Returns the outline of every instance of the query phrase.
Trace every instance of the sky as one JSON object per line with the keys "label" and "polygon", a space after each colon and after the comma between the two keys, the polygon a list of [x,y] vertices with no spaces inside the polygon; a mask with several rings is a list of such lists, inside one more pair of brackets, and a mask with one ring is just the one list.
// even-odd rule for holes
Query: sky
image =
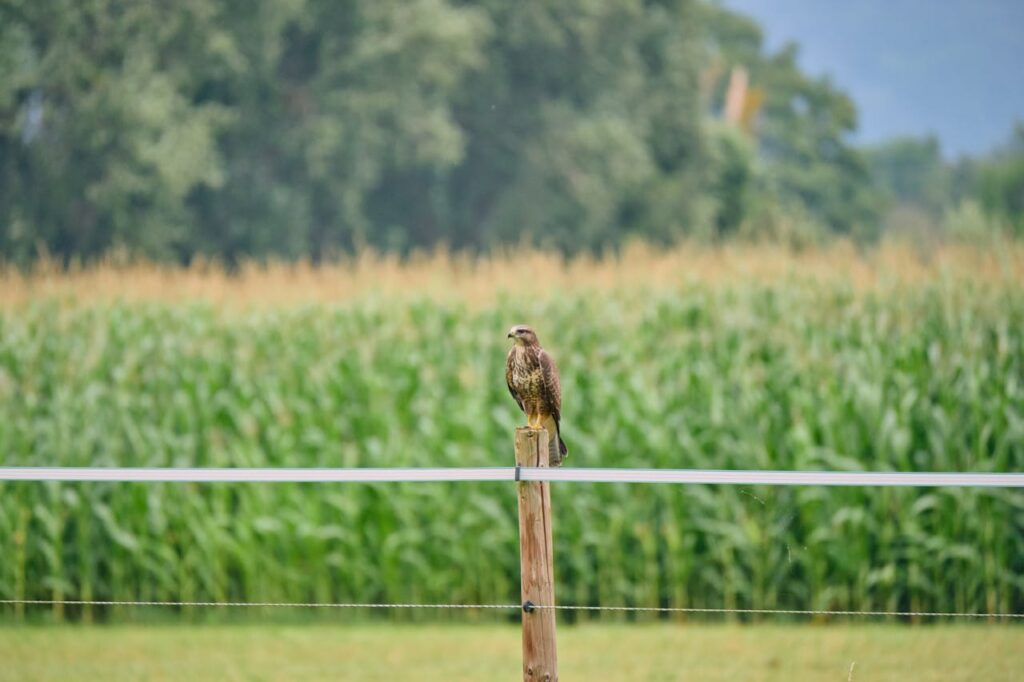
{"label": "sky", "polygon": [[833,0],[721,0],[725,6],[755,17],[764,28],[768,46],[773,49],[793,40],[800,45],[800,66],[813,75],[827,75],[856,101],[861,125],[855,140],[870,144],[896,136],[936,134],[947,157],[984,153],[1009,138],[1015,121],[1024,122],[1024,0],[855,0],[840,2]]}

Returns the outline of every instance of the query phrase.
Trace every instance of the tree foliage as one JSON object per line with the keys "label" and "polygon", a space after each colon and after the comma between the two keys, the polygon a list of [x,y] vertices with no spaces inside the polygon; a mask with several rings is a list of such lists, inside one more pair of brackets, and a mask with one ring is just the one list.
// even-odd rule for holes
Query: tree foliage
{"label": "tree foliage", "polygon": [[988,214],[998,220],[1005,222],[1017,236],[1024,236],[1024,124],[1017,124],[1010,142],[979,166],[977,180],[977,191],[981,202]]}
{"label": "tree foliage", "polygon": [[[155,258],[187,261],[200,253],[232,261],[245,257],[322,257],[363,246],[404,251],[443,244],[473,250],[526,241],[568,252],[613,248],[631,236],[666,244],[687,235],[714,237],[738,233],[766,205],[790,206],[835,231],[853,233],[871,221],[865,165],[844,138],[856,123],[852,103],[826,81],[807,78],[796,66],[794,49],[768,55],[753,22],[698,0],[538,0],[518,4],[492,0],[250,0],[185,0],[177,3],[107,0],[9,0],[0,7],[0,243],[4,258],[23,263],[44,249],[64,259],[94,257],[117,247]],[[750,135],[714,122],[722,64],[742,64],[766,98]]]}
{"label": "tree foliage", "polygon": [[1024,236],[1024,124],[1018,124],[1008,140],[990,154],[979,158],[965,157],[951,162],[943,158],[939,143],[934,137],[897,139],[870,149],[867,154],[873,175],[890,202],[901,208],[909,207],[924,212],[931,221],[962,237],[975,237],[998,230]]}
{"label": "tree foliage", "polygon": [[892,200],[917,206],[937,216],[949,201],[952,180],[948,166],[943,159],[938,139],[932,136],[921,138],[908,137],[896,139],[868,150],[867,158],[873,174]]}
{"label": "tree foliage", "polygon": [[[707,27],[709,60],[709,104],[713,109],[722,107],[727,74],[734,68],[741,67],[748,71],[760,101],[753,131],[763,169],[756,177],[757,193],[748,193],[749,201],[742,210],[733,205],[725,207],[727,213],[748,215],[763,209],[766,202],[774,203],[793,212],[810,216],[823,227],[836,232],[868,238],[877,218],[874,208],[875,200],[867,166],[861,154],[848,139],[857,125],[856,110],[852,101],[826,78],[812,78],[801,71],[797,63],[797,47],[789,44],[774,54],[766,50],[761,29],[752,19],[712,4],[702,5],[703,24]],[[726,222],[742,221],[742,216],[735,216]]]}

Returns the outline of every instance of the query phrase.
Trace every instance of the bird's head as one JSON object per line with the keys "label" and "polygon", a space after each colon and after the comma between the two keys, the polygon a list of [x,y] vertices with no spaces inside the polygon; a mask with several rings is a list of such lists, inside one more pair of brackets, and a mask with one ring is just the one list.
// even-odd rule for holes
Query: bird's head
{"label": "bird's head", "polygon": [[511,328],[507,334],[508,338],[513,338],[515,345],[526,346],[538,345],[538,340],[536,334],[529,326],[523,325],[516,325]]}

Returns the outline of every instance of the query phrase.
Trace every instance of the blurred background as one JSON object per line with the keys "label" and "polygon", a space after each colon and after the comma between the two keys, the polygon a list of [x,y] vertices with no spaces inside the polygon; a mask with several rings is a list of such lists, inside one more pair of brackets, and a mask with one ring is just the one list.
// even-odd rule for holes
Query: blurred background
{"label": "blurred background", "polygon": [[[180,0],[0,0],[0,463],[9,466],[509,466],[519,413],[503,382],[508,327],[529,322],[561,367],[567,466],[606,467],[1022,472],[1024,458],[1024,4],[1008,1],[816,3],[809,0],[529,0]],[[518,614],[494,611],[135,608],[100,601],[518,603],[519,565],[515,490],[506,484],[0,484],[0,680],[129,679],[512,679],[519,666]],[[1024,613],[1024,491],[996,489],[901,489],[554,484],[556,591],[561,604],[625,606]],[[618,661],[632,661],[632,679],[935,679],[1012,679],[1024,665],[1020,627],[913,628],[924,616],[838,628],[796,628],[800,618],[733,613],[716,617],[559,613],[565,679],[622,679]],[[177,627],[131,630],[152,621]]]}
{"label": "blurred background", "polygon": [[838,234],[869,244],[890,231],[965,237],[1022,230],[1024,86],[1020,72],[1024,10],[1013,1],[950,2],[933,11],[928,2],[866,2],[843,8],[800,1],[551,2],[245,2],[190,0],[181,3],[7,0],[0,9],[0,244],[5,261],[23,265],[45,253],[61,261],[86,260],[116,251],[183,264],[201,255],[231,264],[250,258],[323,259],[364,247],[401,253],[438,246],[476,253],[501,245],[526,243],[568,254],[614,250],[631,238],[660,243],[740,237],[809,245]]}

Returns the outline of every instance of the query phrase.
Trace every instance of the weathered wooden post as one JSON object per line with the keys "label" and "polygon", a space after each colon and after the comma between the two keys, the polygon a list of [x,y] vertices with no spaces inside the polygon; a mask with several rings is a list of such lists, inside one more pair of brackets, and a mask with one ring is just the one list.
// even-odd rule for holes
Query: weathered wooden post
{"label": "weathered wooden post", "polygon": [[[549,483],[534,481],[518,481],[518,499],[520,536],[523,643],[523,682],[554,682],[558,681],[556,645],[555,610],[550,608],[535,609],[533,605],[554,606],[554,589],[551,505]],[[515,454],[517,466],[549,467],[548,432],[542,429],[517,428],[515,436]]]}

